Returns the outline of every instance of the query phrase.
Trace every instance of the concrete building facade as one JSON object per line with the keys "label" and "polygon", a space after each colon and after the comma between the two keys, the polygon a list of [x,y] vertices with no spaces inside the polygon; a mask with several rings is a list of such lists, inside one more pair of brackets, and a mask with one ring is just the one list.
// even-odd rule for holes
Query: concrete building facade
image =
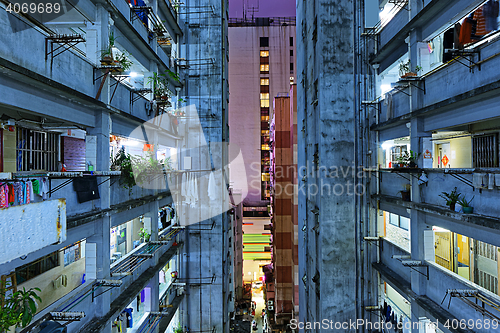
{"label": "concrete building facade", "polygon": [[[0,4],[2,39],[0,44],[1,90],[5,96],[0,105],[1,121],[1,165],[2,191],[0,272],[2,284],[10,286],[5,297],[17,289],[40,287],[42,300],[27,332],[51,322],[68,323],[67,317],[85,315],[65,327],[68,332],[117,332],[129,329],[172,332],[176,328],[204,332],[228,332],[234,296],[233,258],[235,211],[229,213],[230,201],[238,205],[228,187],[227,160],[228,124],[227,51],[227,1],[185,1],[181,4],[165,1],[69,1],[40,15],[38,10],[29,12],[12,8],[5,1]],[[217,171],[206,201],[209,174]],[[186,195],[187,185],[196,183],[195,190]],[[64,312],[59,318],[54,312]]]}
{"label": "concrete building facade", "polygon": [[269,168],[269,120],[273,98],[281,93],[287,95],[290,89],[290,85],[295,81],[295,18],[256,18],[252,20],[236,19],[230,19],[229,30],[230,51],[229,78],[231,86],[230,105],[231,110],[230,119],[230,132],[231,142],[240,148],[247,168],[243,171],[233,170],[231,182],[235,188],[248,188],[248,193],[245,199],[246,206],[260,205],[261,201],[269,201],[270,195]]}
{"label": "concrete building facade", "polygon": [[296,84],[291,86],[290,97],[275,97],[273,104],[273,111],[271,117],[271,139],[272,143],[271,160],[271,182],[273,190],[271,197],[272,247],[272,259],[274,274],[274,298],[267,300],[273,302],[273,310],[274,329],[286,330],[291,320],[298,317],[299,304],[298,257],[298,225],[297,216],[298,212],[297,173],[297,140],[296,93]]}
{"label": "concrete building facade", "polygon": [[[364,1],[314,1],[297,3],[298,30],[303,36],[298,42],[298,148],[299,164],[308,174],[299,174],[299,211],[299,323],[315,322],[324,317],[336,323],[362,318],[364,323],[354,328],[330,327],[326,331],[379,331],[375,323],[384,323],[386,332],[490,332],[498,330],[498,233],[494,222],[499,218],[494,203],[497,199],[498,148],[497,143],[498,130],[497,85],[498,1],[401,1],[378,1],[380,22],[365,26],[365,18],[371,16]],[[305,325],[291,325],[300,331],[316,331]]]}

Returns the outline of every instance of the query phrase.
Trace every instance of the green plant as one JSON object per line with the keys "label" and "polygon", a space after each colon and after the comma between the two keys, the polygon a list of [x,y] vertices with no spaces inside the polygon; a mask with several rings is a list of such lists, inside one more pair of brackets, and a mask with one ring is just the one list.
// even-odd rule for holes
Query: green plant
{"label": "green plant", "polygon": [[113,32],[112,30],[109,34],[108,39],[108,44],[105,48],[101,50],[101,56],[103,59],[107,58],[112,60],[113,58],[113,54],[112,50],[115,45],[116,39],[119,37],[115,37]]}
{"label": "green plant", "polygon": [[439,196],[446,200],[446,205],[449,206],[453,205],[459,201],[461,193],[458,192],[457,187],[455,187],[450,193],[444,192],[442,192]]}
{"label": "green plant", "polygon": [[415,68],[415,70],[417,73],[421,71],[422,71],[423,68],[422,67],[417,65]]}
{"label": "green plant", "polygon": [[18,327],[25,327],[29,325],[33,318],[36,312],[36,299],[41,303],[41,298],[37,295],[36,291],[41,292],[40,288],[31,288],[28,290],[24,289],[13,292],[10,296],[6,296],[6,289],[2,284],[0,296],[4,301],[4,305],[0,312],[0,332],[4,332],[9,331],[9,328],[13,326]]}
{"label": "green plant", "polygon": [[136,157],[132,157],[132,164],[135,176],[135,179],[138,184],[142,184],[146,182],[152,181],[153,179],[157,178],[159,174],[163,174],[164,170],[171,170],[170,158],[166,158],[164,161],[155,159],[153,152],[149,152],[144,156]]}
{"label": "green plant", "polygon": [[116,60],[119,62],[124,71],[128,70],[133,64],[133,63],[128,57],[129,54],[127,54],[124,52],[122,52],[117,58]]}
{"label": "green plant", "polygon": [[180,82],[180,78],[178,73],[171,71],[167,69],[167,74],[173,79],[178,82]]}
{"label": "green plant", "polygon": [[148,242],[150,238],[151,234],[146,230],[144,228],[140,228],[139,234],[138,232],[140,238],[142,239],[146,242]]}
{"label": "green plant", "polygon": [[414,167],[416,166],[416,162],[418,158],[418,155],[414,152],[410,150],[409,152],[407,151],[403,152],[400,156],[398,160],[400,164],[401,164],[408,167]]}
{"label": "green plant", "polygon": [[475,196],[474,196],[469,200],[470,201],[466,200],[466,198],[464,194],[457,202],[460,206],[465,207],[471,207],[470,205]]}
{"label": "green plant", "polygon": [[183,333],[184,331],[180,323],[179,323],[177,327],[174,329],[174,333]]}
{"label": "green plant", "polygon": [[170,97],[168,93],[169,92],[167,88],[168,84],[165,74],[158,74],[157,72],[153,72],[152,76],[147,78],[147,83],[152,85],[154,96],[158,98],[165,96]]}
{"label": "green plant", "polygon": [[400,62],[399,67],[399,75],[402,77],[406,74],[411,71],[411,64],[409,59],[407,62]]}
{"label": "green plant", "polygon": [[121,174],[120,183],[122,185],[126,188],[130,190],[136,185],[132,164],[132,158],[130,154],[125,153],[125,149],[123,146],[117,153],[114,158],[111,165],[111,170],[121,170]]}

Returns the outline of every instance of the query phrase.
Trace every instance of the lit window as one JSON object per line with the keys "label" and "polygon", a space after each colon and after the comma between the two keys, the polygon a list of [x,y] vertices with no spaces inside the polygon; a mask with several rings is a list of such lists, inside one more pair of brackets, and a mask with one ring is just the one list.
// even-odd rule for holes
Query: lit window
{"label": "lit window", "polygon": [[260,95],[260,99],[263,100],[269,100],[269,93],[261,93]]}
{"label": "lit window", "polygon": [[262,173],[264,174],[261,174],[261,179],[263,182],[268,181],[270,181],[270,174],[266,173]]}
{"label": "lit window", "polygon": [[267,144],[263,144],[262,146],[261,144],[261,150],[267,151],[271,149],[270,148]]}
{"label": "lit window", "polygon": [[269,79],[261,79],[261,85],[266,86],[270,85],[269,84]]}
{"label": "lit window", "polygon": [[268,121],[269,120],[269,116],[261,116],[261,121]]}
{"label": "lit window", "polygon": [[269,51],[260,51],[260,56],[263,57],[269,57]]}
{"label": "lit window", "polygon": [[268,136],[269,134],[269,130],[261,130],[261,135],[265,135]]}
{"label": "lit window", "polygon": [[260,71],[263,72],[268,72],[269,70],[269,64],[261,64],[260,67]]}
{"label": "lit window", "polygon": [[261,107],[269,107],[270,103],[269,104],[269,100],[262,100],[260,101],[261,103]]}

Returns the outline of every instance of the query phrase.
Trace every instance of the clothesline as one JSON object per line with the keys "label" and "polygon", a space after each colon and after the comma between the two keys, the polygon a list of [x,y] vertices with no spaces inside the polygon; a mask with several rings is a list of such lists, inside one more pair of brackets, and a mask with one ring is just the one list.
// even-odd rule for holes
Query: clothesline
{"label": "clothesline", "polygon": [[2,182],[0,185],[0,208],[7,208],[11,206],[28,204],[35,200],[35,194],[42,197],[43,201],[47,199],[48,192],[48,187],[46,178],[36,179],[30,179],[26,176],[27,180],[19,180],[8,182]]}

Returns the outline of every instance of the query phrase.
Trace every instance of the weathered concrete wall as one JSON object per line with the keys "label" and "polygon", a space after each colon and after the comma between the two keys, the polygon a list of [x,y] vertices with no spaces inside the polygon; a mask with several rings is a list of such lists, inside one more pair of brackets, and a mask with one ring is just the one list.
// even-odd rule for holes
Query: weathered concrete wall
{"label": "weathered concrete wall", "polygon": [[[297,13],[299,38],[297,43],[298,55],[298,115],[297,119],[298,135],[298,170],[308,165],[312,168],[320,166],[344,168],[351,167],[355,157],[354,136],[354,61],[352,56],[354,1],[318,1],[298,2]],[[335,321],[347,321],[356,317],[356,259],[354,195],[336,195],[325,192],[325,188],[347,189],[348,184],[353,184],[354,178],[351,173],[330,178],[320,171],[320,177],[314,177],[313,169],[299,175],[299,189],[304,186],[306,193],[299,191],[299,227],[302,231],[300,237],[299,278],[303,279],[300,289],[300,321],[319,321],[324,318]],[[315,193],[315,187],[322,189]]]}

